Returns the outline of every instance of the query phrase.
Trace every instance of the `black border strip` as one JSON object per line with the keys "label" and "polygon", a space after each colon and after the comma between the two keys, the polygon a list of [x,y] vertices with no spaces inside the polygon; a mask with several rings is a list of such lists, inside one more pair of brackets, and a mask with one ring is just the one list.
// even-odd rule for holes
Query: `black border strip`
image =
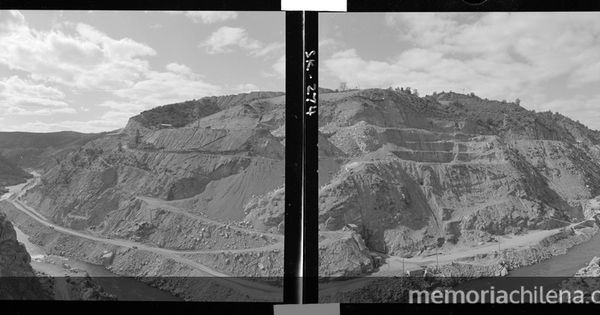
{"label": "black border strip", "polygon": [[[384,1],[362,0],[347,0],[347,12],[455,12],[476,12],[499,11],[596,11],[600,10],[600,1],[596,0],[489,0],[450,0],[422,0],[400,1]],[[466,2],[484,2],[480,4],[470,4]]]}
{"label": "black border strip", "polygon": [[254,0],[250,1],[228,0],[208,1],[186,0],[132,0],[110,1],[65,1],[51,0],[47,1],[43,0],[2,0],[0,3],[0,8],[5,9],[46,10],[50,9],[55,10],[173,10],[177,11],[182,10],[218,10],[251,11],[281,11],[281,0]]}
{"label": "black border strip", "polygon": [[304,97],[304,135],[305,139],[304,164],[303,178],[304,176],[303,205],[304,221],[303,246],[304,254],[303,303],[318,303],[318,278],[319,256],[318,244],[319,240],[318,228],[318,143],[318,55],[318,12],[305,12],[305,31],[304,56],[305,60],[304,83],[305,90]]}
{"label": "black border strip", "polygon": [[302,195],[303,181],[302,174],[303,140],[303,109],[302,105],[303,89],[303,81],[301,76],[303,59],[303,16],[302,12],[286,12],[286,119],[285,174],[285,227],[284,250],[284,304],[297,304],[301,302],[302,284],[300,279],[302,248],[301,244],[302,232]]}

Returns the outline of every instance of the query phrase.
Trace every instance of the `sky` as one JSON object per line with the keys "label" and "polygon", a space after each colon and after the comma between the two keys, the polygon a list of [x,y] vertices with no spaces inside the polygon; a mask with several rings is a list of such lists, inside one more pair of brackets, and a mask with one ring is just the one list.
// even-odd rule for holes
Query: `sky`
{"label": "sky", "polygon": [[98,132],[115,130],[124,127],[130,117],[157,106],[215,95],[235,94],[253,91],[285,91],[285,12],[163,11],[2,11],[0,13],[0,131],[50,132],[68,130],[83,132]]}
{"label": "sky", "polygon": [[417,89],[420,95],[429,95],[434,92],[451,91],[462,93],[474,93],[482,98],[512,101],[519,99],[521,106],[529,110],[558,112],[582,123],[592,129],[600,130],[600,12],[549,12],[539,13],[527,12],[501,13],[388,13],[320,14],[319,21],[320,86],[335,89],[344,81],[349,88],[409,87]]}

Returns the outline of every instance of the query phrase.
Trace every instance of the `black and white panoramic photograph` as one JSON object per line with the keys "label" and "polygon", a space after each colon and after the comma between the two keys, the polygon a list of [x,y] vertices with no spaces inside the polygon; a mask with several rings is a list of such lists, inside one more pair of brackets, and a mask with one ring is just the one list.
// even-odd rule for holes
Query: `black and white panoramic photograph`
{"label": "black and white panoramic photograph", "polygon": [[589,293],[600,288],[597,278],[600,274],[600,240],[597,215],[600,209],[600,16],[597,12],[489,13],[320,13],[319,18],[319,250],[320,302],[365,303],[411,302],[410,290],[420,290],[424,302],[440,289],[456,299],[467,290],[496,289],[492,296],[480,297],[479,302],[516,303],[510,290],[520,290],[520,298],[544,299],[556,294],[575,302],[600,300],[600,296]]}
{"label": "black and white panoramic photograph", "polygon": [[285,158],[285,12],[181,11],[1,11],[0,21],[0,300],[206,301],[282,302]]}

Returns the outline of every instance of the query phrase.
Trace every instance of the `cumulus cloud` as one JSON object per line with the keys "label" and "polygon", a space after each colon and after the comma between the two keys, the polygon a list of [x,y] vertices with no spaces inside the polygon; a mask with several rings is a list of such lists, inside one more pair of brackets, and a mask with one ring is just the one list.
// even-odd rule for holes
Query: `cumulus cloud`
{"label": "cumulus cloud", "polygon": [[116,40],[86,24],[64,24],[66,28],[74,30],[75,35],[68,35],[58,30],[40,31],[30,28],[22,16],[18,13],[0,23],[0,34],[2,41],[0,48],[0,63],[4,64],[10,68],[30,72],[33,80],[45,80],[59,83],[78,88],[113,89],[132,85],[135,80],[143,73],[148,71],[148,62],[137,57],[156,55],[155,51],[147,45],[138,43],[128,38]]}
{"label": "cumulus cloud", "polygon": [[278,52],[284,49],[286,44],[278,42],[274,42],[263,46],[261,43],[262,47],[257,49],[253,49],[250,51],[250,55],[259,57],[268,55],[272,53]]}
{"label": "cumulus cloud", "polygon": [[244,29],[224,26],[220,28],[199,45],[199,47],[206,47],[206,52],[210,54],[221,53],[225,53],[233,51],[232,46],[238,46],[244,48],[255,49],[259,48],[259,43],[256,41],[249,38]]}
{"label": "cumulus cloud", "polygon": [[238,15],[236,12],[228,11],[185,11],[185,15],[190,18],[197,23],[201,22],[205,24],[212,24],[217,22],[228,21],[226,20],[236,19]]}
{"label": "cumulus cloud", "polygon": [[249,83],[250,84],[241,84],[234,87],[234,90],[238,93],[246,93],[259,90],[257,86]]}
{"label": "cumulus cloud", "polygon": [[117,121],[124,126],[129,117],[136,115],[143,111],[162,105],[185,101],[186,100],[202,98],[206,96],[222,94],[222,88],[218,86],[207,83],[200,80],[202,76],[193,72],[188,66],[175,63],[171,63],[166,66],[166,72],[150,71],[145,74],[143,78],[130,87],[123,89],[113,91],[113,94],[119,98],[100,103],[99,106],[110,108],[103,117]]}
{"label": "cumulus cloud", "polygon": [[205,48],[205,50],[208,54],[225,53],[233,52],[233,48],[238,47],[248,51],[249,55],[258,57],[271,55],[279,52],[285,48],[285,44],[278,42],[270,43],[266,45],[255,39],[250,38],[247,33],[243,28],[239,28],[223,26],[209,36],[206,40],[199,44],[199,48]]}
{"label": "cumulus cloud", "polygon": [[371,60],[361,57],[355,49],[339,50],[322,62],[324,74],[346,82],[351,86],[371,87],[408,86],[418,88],[421,94],[445,90],[473,92],[480,96],[497,99],[512,99],[519,98],[524,101],[545,102],[544,92],[548,92],[546,83],[552,80],[566,80],[564,87],[579,88],[600,81],[600,40],[600,20],[595,13],[545,13],[440,14],[418,13],[388,14],[385,19],[386,24],[397,33],[399,42],[408,49],[400,51],[392,58],[385,60]]}
{"label": "cumulus cloud", "polygon": [[37,84],[27,80],[23,80],[16,76],[8,78],[0,78],[0,108],[6,109],[6,114],[17,115],[50,115],[56,113],[77,113],[74,109],[68,107],[67,103],[63,101],[65,94],[57,88],[47,86],[43,84]]}
{"label": "cumulus cloud", "polygon": [[272,77],[285,78],[286,62],[286,57],[284,53],[271,67],[272,71],[265,71],[261,74],[265,77]]}
{"label": "cumulus cloud", "polygon": [[201,76],[192,72],[188,67],[176,64],[168,64],[166,72],[150,71],[144,75],[144,78],[138,81],[130,87],[123,89],[114,91],[114,94],[122,98],[134,100],[156,106],[165,104],[169,102],[179,102],[187,99],[198,98],[209,95],[216,95],[221,93],[221,87],[200,81]]}
{"label": "cumulus cloud", "polygon": [[600,130],[600,111],[598,111],[598,104],[600,104],[600,93],[591,98],[587,98],[582,96],[577,96],[571,99],[565,99],[563,98],[550,100],[544,103],[541,110],[546,111],[558,112],[589,127],[590,129]]}
{"label": "cumulus cloud", "polygon": [[192,75],[192,69],[187,66],[175,63],[171,63],[166,66],[166,69],[171,72],[176,73],[187,75]]}
{"label": "cumulus cloud", "polygon": [[211,24],[215,23],[229,20],[236,19],[238,16],[237,12],[231,11],[163,11],[173,15],[178,15],[182,14],[189,18],[194,22],[197,23],[201,22],[205,24]]}

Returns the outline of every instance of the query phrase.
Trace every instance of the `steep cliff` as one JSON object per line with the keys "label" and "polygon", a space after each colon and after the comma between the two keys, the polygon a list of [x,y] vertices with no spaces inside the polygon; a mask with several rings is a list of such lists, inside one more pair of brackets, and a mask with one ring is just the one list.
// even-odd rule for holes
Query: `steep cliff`
{"label": "steep cliff", "polygon": [[46,300],[51,299],[49,292],[43,288],[39,278],[37,278],[35,273],[30,264],[31,258],[27,252],[24,245],[18,242],[16,234],[12,224],[6,220],[6,216],[0,212],[0,300],[28,300],[32,299],[39,300]]}
{"label": "steep cliff", "polygon": [[[77,237],[44,227],[31,230],[34,239],[50,252],[93,263],[101,263],[117,274],[130,277],[157,276],[171,276],[166,287],[186,276],[206,276],[256,277],[258,282],[269,277],[281,278],[283,271],[283,237],[279,231],[261,232],[245,219],[244,208],[249,201],[284,186],[284,98],[281,93],[268,92],[208,98],[159,107],[131,118],[124,130],[104,134],[67,154],[59,164],[45,172],[23,196],[27,205],[55,224],[78,232],[89,237]],[[185,289],[177,288],[175,294],[196,300],[203,300],[207,289],[191,285]],[[244,300],[256,298],[256,294],[245,295],[237,293],[231,296]],[[121,246],[109,245],[116,239]],[[281,290],[276,287],[267,292]]]}
{"label": "steep cliff", "polygon": [[[319,219],[323,230],[339,230],[348,224],[355,224],[370,249],[400,255],[413,255],[434,244],[476,244],[498,235],[526,233],[531,230],[554,228],[584,218],[584,200],[600,193],[600,184],[592,179],[600,177],[600,134],[557,113],[534,113],[516,104],[482,99],[476,96],[449,92],[420,97],[399,91],[372,89],[323,94],[320,98]],[[265,196],[249,205],[247,218],[260,221],[264,230],[283,225],[282,208],[273,197]]]}

